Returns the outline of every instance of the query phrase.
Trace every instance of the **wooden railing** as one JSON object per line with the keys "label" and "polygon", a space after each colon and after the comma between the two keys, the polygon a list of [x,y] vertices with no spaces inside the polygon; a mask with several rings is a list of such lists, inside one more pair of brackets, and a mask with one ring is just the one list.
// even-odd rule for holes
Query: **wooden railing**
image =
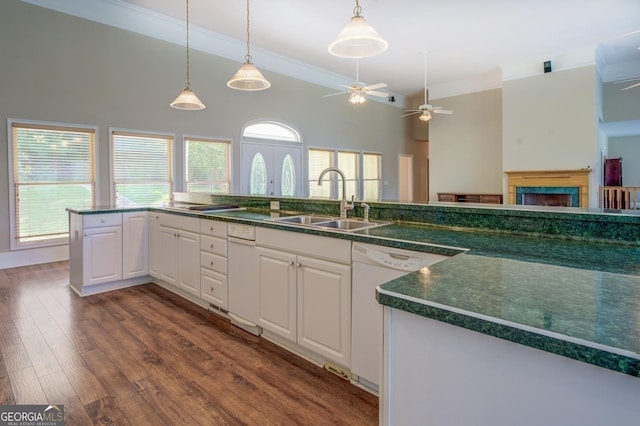
{"label": "wooden railing", "polygon": [[599,207],[606,209],[613,209],[617,210],[622,209],[640,209],[640,187],[610,186],[600,186],[599,191]]}

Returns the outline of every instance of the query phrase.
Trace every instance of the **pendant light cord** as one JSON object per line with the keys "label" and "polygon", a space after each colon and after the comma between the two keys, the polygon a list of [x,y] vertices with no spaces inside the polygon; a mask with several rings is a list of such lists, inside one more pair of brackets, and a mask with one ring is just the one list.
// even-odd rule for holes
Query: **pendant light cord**
{"label": "pendant light cord", "polygon": [[190,89],[190,63],[189,42],[189,0],[186,0],[186,89]]}
{"label": "pendant light cord", "polygon": [[353,11],[354,16],[360,16],[360,14],[362,10],[361,5],[360,7],[359,2],[360,1],[356,0],[356,5]]}
{"label": "pendant light cord", "polygon": [[246,35],[247,53],[245,57],[245,62],[247,63],[251,63],[251,59],[252,59],[250,52],[250,17],[249,15],[250,11],[249,4],[249,0],[247,0],[246,13]]}

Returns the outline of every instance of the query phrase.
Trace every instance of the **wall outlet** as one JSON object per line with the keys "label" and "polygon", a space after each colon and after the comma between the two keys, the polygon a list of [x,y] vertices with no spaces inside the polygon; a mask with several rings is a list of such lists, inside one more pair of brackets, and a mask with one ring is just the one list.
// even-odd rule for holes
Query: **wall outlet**
{"label": "wall outlet", "polygon": [[273,210],[279,210],[280,208],[280,206],[279,201],[270,201],[270,209]]}

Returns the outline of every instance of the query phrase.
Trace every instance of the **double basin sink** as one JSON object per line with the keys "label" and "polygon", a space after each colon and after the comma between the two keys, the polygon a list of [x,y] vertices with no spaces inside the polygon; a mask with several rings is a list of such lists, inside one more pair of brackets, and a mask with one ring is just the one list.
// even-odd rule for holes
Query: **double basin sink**
{"label": "double basin sink", "polygon": [[337,218],[329,216],[311,215],[298,215],[296,216],[289,216],[276,218],[272,219],[276,222],[285,224],[306,226],[316,228],[330,230],[336,230],[352,232],[386,225],[392,222],[374,221],[367,221],[357,218]]}

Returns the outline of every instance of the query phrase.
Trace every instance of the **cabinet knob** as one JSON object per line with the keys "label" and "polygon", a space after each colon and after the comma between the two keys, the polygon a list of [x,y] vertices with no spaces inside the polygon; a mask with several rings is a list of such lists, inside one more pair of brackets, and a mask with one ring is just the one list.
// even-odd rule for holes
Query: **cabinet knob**
{"label": "cabinet knob", "polygon": [[214,244],[210,244],[210,248],[213,249],[214,248]]}
{"label": "cabinet knob", "polygon": [[210,290],[213,294],[214,290],[214,287],[210,287]]}
{"label": "cabinet knob", "polygon": [[210,266],[213,266],[214,264],[214,263],[212,260],[210,263]]}
{"label": "cabinet knob", "polygon": [[105,219],[101,219],[101,223],[105,223],[107,221]]}
{"label": "cabinet knob", "polygon": [[297,268],[298,266],[299,268],[303,266],[302,265],[299,261],[297,264]]}
{"label": "cabinet knob", "polygon": [[215,229],[212,227],[210,227],[210,231],[213,231]]}
{"label": "cabinet knob", "polygon": [[294,261],[290,261],[289,264],[292,266],[295,264]]}

